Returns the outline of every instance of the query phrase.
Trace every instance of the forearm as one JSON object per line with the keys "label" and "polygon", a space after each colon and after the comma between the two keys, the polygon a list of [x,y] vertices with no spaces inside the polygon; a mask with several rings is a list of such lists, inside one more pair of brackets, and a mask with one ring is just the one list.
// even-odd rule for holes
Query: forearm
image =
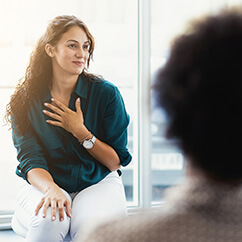
{"label": "forearm", "polygon": [[52,177],[49,172],[41,168],[32,168],[27,174],[27,178],[30,183],[38,189],[44,193],[43,197],[40,201],[35,210],[35,215],[37,215],[42,207],[44,209],[42,210],[43,215],[41,216],[46,217],[47,211],[48,208],[51,207],[51,220],[55,220],[57,215],[56,211],[59,210],[59,218],[62,222],[64,219],[64,207],[66,208],[66,212],[67,216],[71,217],[71,206],[70,202],[66,196],[64,194],[59,187],[54,181]]}
{"label": "forearm", "polygon": [[[72,110],[67,107],[62,103],[55,99],[52,99],[52,102],[57,105],[48,104],[50,103],[45,103],[45,107],[46,106],[51,109],[54,113],[44,110],[43,111],[45,114],[54,119],[55,120],[46,120],[49,124],[64,128],[66,131],[70,132],[74,136],[81,142],[88,137],[91,138],[90,132],[84,124],[83,114],[81,108],[80,102],[80,98],[77,98],[75,103],[76,107],[76,112]],[[107,167],[111,171],[117,170],[120,166],[120,161],[119,157],[116,152],[112,147],[105,143],[97,139],[95,144],[93,148],[89,149],[88,152],[98,161]]]}
{"label": "forearm", "polygon": [[94,158],[107,167],[110,171],[114,171],[120,168],[120,160],[116,152],[112,147],[107,144],[103,142],[98,139],[96,139],[96,141],[92,149],[87,150]]}
{"label": "forearm", "polygon": [[[96,141],[93,147],[93,148],[87,150],[95,159],[107,167],[110,171],[114,171],[120,168],[120,160],[115,150],[109,145],[101,141],[97,138],[96,137]],[[81,133],[75,133],[74,137],[75,136],[79,141],[82,141],[84,136],[85,137],[92,138],[92,133],[90,137],[87,135],[90,134],[90,131],[85,128],[87,127],[84,126]]]}
{"label": "forearm", "polygon": [[28,171],[27,175],[27,179],[30,183],[30,184],[34,186],[42,192],[45,193],[52,187],[53,187],[57,186],[54,181],[52,177],[49,172],[44,169],[40,168],[34,168],[29,171]]}

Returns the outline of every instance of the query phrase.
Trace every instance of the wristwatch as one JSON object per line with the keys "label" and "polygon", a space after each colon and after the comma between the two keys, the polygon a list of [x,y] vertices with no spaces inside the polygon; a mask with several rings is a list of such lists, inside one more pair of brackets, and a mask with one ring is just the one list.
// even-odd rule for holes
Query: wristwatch
{"label": "wristwatch", "polygon": [[82,144],[85,149],[89,149],[93,148],[94,145],[96,140],[96,138],[93,134],[93,137],[91,139],[85,140],[84,140]]}

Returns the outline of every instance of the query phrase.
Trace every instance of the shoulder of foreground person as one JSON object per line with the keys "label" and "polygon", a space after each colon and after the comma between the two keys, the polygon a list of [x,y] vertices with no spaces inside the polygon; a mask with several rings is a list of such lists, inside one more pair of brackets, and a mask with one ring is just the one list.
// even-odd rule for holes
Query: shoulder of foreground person
{"label": "shoulder of foreground person", "polygon": [[175,242],[193,241],[200,242],[228,242],[226,241],[235,242],[242,241],[242,233],[241,228],[242,222],[238,225],[234,226],[234,224],[226,220],[219,222],[210,218],[204,217],[196,211],[190,211],[184,210],[180,212],[179,211],[168,213],[157,212],[147,213],[143,213],[136,215],[132,215],[122,219],[113,220],[108,223],[101,225],[95,229],[84,238],[84,240],[79,240],[86,242],[132,242],[154,242],[158,241]]}

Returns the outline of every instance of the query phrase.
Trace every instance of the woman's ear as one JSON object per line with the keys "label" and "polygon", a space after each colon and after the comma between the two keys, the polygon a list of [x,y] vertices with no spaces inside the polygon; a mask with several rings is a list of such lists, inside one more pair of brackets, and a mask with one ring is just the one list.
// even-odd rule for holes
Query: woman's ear
{"label": "woman's ear", "polygon": [[54,57],[54,47],[52,46],[48,43],[45,45],[45,50],[48,56],[50,57]]}

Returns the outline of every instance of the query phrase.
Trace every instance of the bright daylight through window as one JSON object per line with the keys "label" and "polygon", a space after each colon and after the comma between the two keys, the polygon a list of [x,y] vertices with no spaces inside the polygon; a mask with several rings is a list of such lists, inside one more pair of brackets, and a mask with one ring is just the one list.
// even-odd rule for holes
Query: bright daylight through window
{"label": "bright daylight through window", "polygon": [[[1,67],[0,98],[1,116],[3,118],[6,106],[17,82],[23,76],[32,49],[36,41],[44,31],[46,25],[49,20],[58,15],[74,15],[86,22],[95,39],[96,45],[94,53],[94,61],[90,63],[90,72],[101,75],[107,80],[115,84],[119,89],[123,97],[127,111],[130,115],[130,125],[128,130],[129,140],[128,147],[133,156],[133,160],[129,166],[123,169],[123,176],[128,203],[131,205],[138,205],[138,193],[133,184],[137,187],[137,145],[133,144],[137,141],[137,131],[133,131],[137,128],[137,60],[138,56],[137,51],[138,32],[137,27],[137,1],[131,1],[107,0],[101,1],[93,0],[89,1],[85,0],[72,0],[67,2],[55,0],[51,1],[5,0],[0,0],[0,24],[1,29],[0,48]],[[22,179],[16,176],[15,171],[18,162],[16,158],[16,152],[11,139],[11,133],[1,117],[1,131],[0,141],[1,156],[0,160],[1,168],[0,175],[1,179],[0,196],[0,210],[13,210],[15,206],[15,197],[18,190],[22,183]]]}
{"label": "bright daylight through window", "polygon": [[[14,173],[18,162],[16,158],[16,152],[11,139],[11,133],[4,124],[3,119],[6,106],[17,82],[24,74],[30,53],[36,41],[43,32],[48,21],[54,17],[61,14],[74,15],[84,20],[87,24],[96,41],[96,45],[94,53],[94,61],[90,63],[90,72],[101,75],[107,80],[115,84],[119,89],[123,97],[127,111],[130,115],[130,124],[128,130],[128,147],[133,157],[132,162],[122,170],[128,208],[145,207],[160,203],[166,188],[178,182],[184,176],[185,164],[183,156],[172,140],[168,142],[164,135],[167,124],[164,113],[156,107],[152,92],[149,88],[152,84],[157,68],[164,64],[169,53],[170,42],[173,36],[182,31],[183,25],[188,19],[204,13],[216,11],[221,8],[241,1],[205,0],[201,1],[187,0],[180,1],[176,0],[163,1],[157,0],[76,0],[63,1],[57,0],[48,1],[44,0],[39,1],[23,0],[0,0],[0,27],[1,31],[0,46],[0,112],[1,116],[0,125],[0,167],[0,211],[12,211],[15,207],[15,196],[23,181]],[[142,130],[147,130],[149,135],[145,139],[140,135]],[[143,201],[149,192],[151,196],[145,202]],[[139,115],[144,111],[148,115]],[[150,181],[147,185],[144,181]]]}

